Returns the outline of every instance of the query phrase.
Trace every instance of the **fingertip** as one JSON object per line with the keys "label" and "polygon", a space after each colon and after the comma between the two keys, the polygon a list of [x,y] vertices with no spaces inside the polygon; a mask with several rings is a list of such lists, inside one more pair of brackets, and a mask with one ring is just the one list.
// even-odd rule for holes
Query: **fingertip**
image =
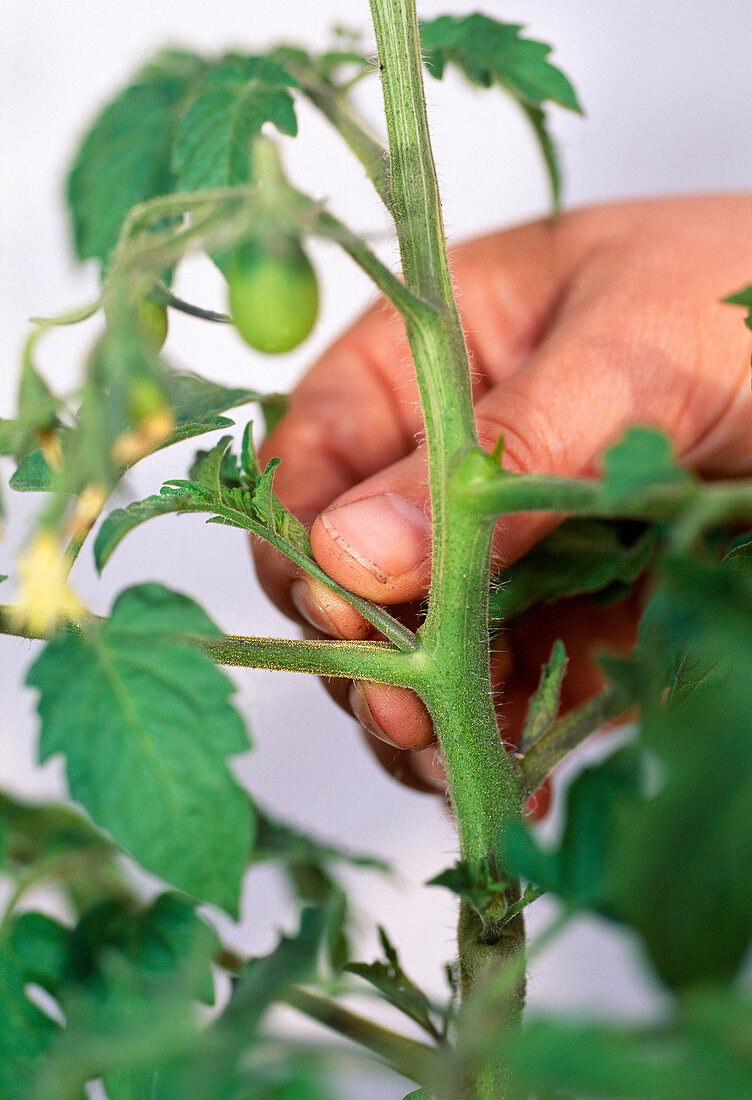
{"label": "fingertip", "polygon": [[293,581],[290,590],[290,599],[297,612],[308,624],[329,637],[342,639],[361,640],[369,636],[371,629],[370,624],[349,604],[320,581],[313,577],[305,576]]}
{"label": "fingertip", "polygon": [[323,569],[346,587],[364,597],[380,603],[401,603],[421,597],[426,590],[430,573],[430,525],[423,505],[410,498],[388,490],[336,502],[316,519],[311,531],[311,545],[314,556]]}
{"label": "fingertip", "polygon": [[355,681],[350,689],[349,702],[353,714],[365,730],[374,737],[397,749],[406,750],[422,750],[431,745],[434,740],[433,726],[425,706],[415,693],[407,689],[368,681]]}

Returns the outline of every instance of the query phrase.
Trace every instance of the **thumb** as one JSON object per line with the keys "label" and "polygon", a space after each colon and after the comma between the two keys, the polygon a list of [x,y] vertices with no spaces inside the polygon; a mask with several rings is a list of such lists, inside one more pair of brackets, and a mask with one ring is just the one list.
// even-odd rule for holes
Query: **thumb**
{"label": "thumb", "polygon": [[[516,472],[540,472],[566,476],[587,476],[595,473],[599,454],[632,422],[640,417],[632,399],[633,388],[617,385],[617,367],[603,348],[598,365],[593,364],[599,349],[580,334],[575,338],[565,330],[548,339],[515,374],[490,389],[476,404],[476,421],[481,445],[490,452],[501,433],[505,439],[505,467]],[[398,604],[425,598],[430,577],[430,510],[426,448],[422,447],[342,494],[317,517],[310,534],[313,553],[324,570],[352,591],[377,603]],[[499,519],[494,538],[494,559],[507,566],[517,560],[561,521],[561,515],[522,512]],[[654,410],[640,418],[655,422]],[[589,375],[583,378],[583,363]]]}

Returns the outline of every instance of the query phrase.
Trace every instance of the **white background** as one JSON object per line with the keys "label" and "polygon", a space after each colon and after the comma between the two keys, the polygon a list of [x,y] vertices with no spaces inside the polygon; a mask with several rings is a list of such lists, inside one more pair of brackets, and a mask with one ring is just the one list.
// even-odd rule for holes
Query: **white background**
{"label": "white background", "polygon": [[[130,0],[126,5],[90,1],[4,0],[2,19],[2,173],[0,209],[2,244],[0,415],[12,415],[19,349],[29,315],[59,312],[92,296],[97,283],[93,267],[77,268],[72,261],[60,186],[75,144],[96,110],[156,47],[175,43],[210,52],[234,46],[253,50],[282,39],[324,46],[331,23],[368,28],[366,0],[280,0],[264,4],[235,0],[208,5],[191,0]],[[526,24],[531,35],[556,44],[555,59],[573,79],[588,114],[585,121],[555,110],[553,127],[562,144],[569,206],[620,197],[741,188],[750,185],[749,79],[752,29],[748,0],[668,2],[604,0],[597,4],[526,0],[507,5],[486,1],[487,13]],[[359,877],[357,893],[363,913],[381,919],[402,947],[406,966],[436,994],[442,991],[440,963],[452,953],[453,907],[442,892],[415,886],[454,860],[454,837],[439,801],[403,790],[381,772],[362,747],[354,724],[334,708],[317,683],[307,678],[248,671],[236,675],[239,702],[253,729],[257,749],[238,763],[238,772],[253,792],[278,815],[394,861],[402,877],[391,887],[371,876]],[[452,75],[441,84],[428,80],[427,93],[448,232],[455,239],[544,213],[547,193],[536,150],[515,107],[495,91],[480,94]],[[186,518],[157,520],[128,537],[100,582],[85,552],[74,574],[75,586],[97,611],[105,611],[120,588],[146,579],[159,580],[199,597],[223,629],[247,633],[289,633],[289,624],[269,608],[256,587],[242,534]],[[280,364],[250,353],[229,330],[175,315],[166,349],[174,361],[223,382],[267,389],[285,388],[371,298],[369,286],[347,259],[326,247],[315,250],[323,280],[323,317],[307,346]],[[581,921],[531,969],[530,1001],[620,1015],[656,1010],[660,995],[642,975],[634,945],[595,921]],[[300,106],[300,138],[283,142],[290,172],[300,187],[323,197],[355,229],[368,234],[387,258],[395,255],[386,220],[358,165],[314,112]],[[57,760],[38,770],[33,764],[37,726],[32,693],[18,687],[35,647],[0,637],[0,783],[27,795],[59,792],[62,772]],[[240,949],[265,951],[291,915],[282,888],[270,873],[253,872],[248,879],[242,927],[228,930]],[[83,351],[97,329],[94,323],[49,336],[41,360],[54,387],[73,384]],[[134,498],[156,491],[163,478],[182,475],[194,447],[189,443],[141,464],[125,489]],[[197,260],[186,265],[178,289],[200,304],[223,308],[222,286],[212,266]],[[26,534],[34,498],[14,496],[7,538],[0,546],[0,573],[12,571],[12,558]],[[342,1091],[387,1100],[402,1096],[401,1085],[388,1078]],[[365,113],[379,126],[379,87],[375,79],[360,92]],[[477,3],[420,3],[422,16],[475,10]],[[551,915],[544,900],[534,907],[529,924],[539,928]],[[363,958],[374,949],[369,920],[364,918]]]}

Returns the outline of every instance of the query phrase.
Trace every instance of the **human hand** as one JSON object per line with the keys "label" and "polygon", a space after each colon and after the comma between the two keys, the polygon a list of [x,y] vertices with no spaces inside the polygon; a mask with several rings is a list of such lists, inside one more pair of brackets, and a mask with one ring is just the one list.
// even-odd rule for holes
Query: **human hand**
{"label": "human hand", "polygon": [[[593,207],[563,215],[554,226],[540,221],[471,241],[452,252],[453,272],[473,367],[474,404],[480,441],[489,450],[503,432],[507,468],[569,476],[595,476],[600,454],[632,423],[650,424],[670,434],[681,462],[706,479],[752,475],[752,397],[749,380],[749,339],[737,311],[719,301],[752,277],[752,204],[748,195],[650,200]],[[338,582],[415,624],[430,578],[429,492],[418,395],[403,327],[394,309],[380,302],[347,331],[304,376],[292,395],[289,412],[261,448],[261,459],[282,458],[274,485],[283,503],[311,527],[311,545],[318,563]],[[572,709],[599,690],[601,677],[590,654],[597,645],[620,649],[633,644],[638,610],[635,596],[605,608],[581,598],[530,611],[498,638],[492,648],[492,675],[501,699],[498,708],[501,736],[514,744],[541,666],[557,636],[563,639],[570,661],[562,695],[562,710]],[[419,698],[405,689],[337,680],[326,684],[334,698],[359,719],[377,756],[399,779],[426,790],[444,789],[429,716]],[[314,634],[359,639],[374,635],[371,626],[350,606],[260,542],[253,549],[260,582],[275,604]],[[560,521],[551,515],[527,514],[501,518],[494,539],[495,568],[514,563]]]}

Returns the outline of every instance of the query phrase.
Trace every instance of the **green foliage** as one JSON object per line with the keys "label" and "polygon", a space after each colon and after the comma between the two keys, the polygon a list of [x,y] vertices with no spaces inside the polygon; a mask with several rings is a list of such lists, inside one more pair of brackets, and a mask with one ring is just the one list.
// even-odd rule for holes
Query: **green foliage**
{"label": "green foliage", "polygon": [[230,486],[222,481],[221,472],[238,467],[227,455],[231,439],[224,436],[206,456],[200,466],[193,466],[194,480],[175,480],[164,486],[160,494],[113,511],[102,526],[95,542],[95,557],[98,569],[102,569],[116,547],[129,531],[154,516],[172,513],[200,512],[213,514],[211,521],[248,530],[270,542],[300,564],[311,562],[309,568],[315,568],[306,530],[282,505],[272,491],[273,475],[279,460],[272,460],[264,473],[260,471],[253,451],[249,424],[242,454],[242,471],[238,486]]}
{"label": "green foliage", "polygon": [[397,951],[383,928],[379,927],[379,936],[384,955],[384,960],[371,963],[348,963],[343,970],[363,978],[376,988],[384,999],[416,1023],[433,1038],[440,1043],[443,1039],[443,1033],[434,1021],[431,1003],[426,995],[407,975],[402,968]]}
{"label": "green foliage", "polygon": [[26,997],[27,978],[13,953],[4,945],[0,944],[0,1002],[2,1006],[2,1025],[0,1029],[0,1094],[8,1100],[27,1100],[29,1079],[39,1061],[47,1052],[57,1025]]}
{"label": "green foliage", "polygon": [[[159,1100],[223,1100],[230,1097],[256,1097],[261,1100],[278,1096],[283,1100],[288,1096],[319,1096],[317,1076],[309,1061],[303,1061],[296,1066],[294,1058],[286,1057],[280,1062],[279,1053],[253,1060],[253,1051],[261,1049],[258,1030],[265,1014],[296,983],[308,981],[315,977],[317,960],[328,918],[324,910],[311,908],[303,912],[299,931],[292,937],[282,936],[277,946],[269,955],[249,960],[235,979],[231,997],[222,1015],[208,1028],[204,1030],[190,1057],[182,1059],[160,1074],[156,1095]],[[301,1092],[284,1092],[288,1079],[301,1081]],[[311,1085],[310,1094],[302,1086],[303,1081]]]}
{"label": "green foliage", "polygon": [[270,122],[283,134],[294,136],[297,131],[297,121],[289,88],[294,82],[277,63],[267,57],[230,54],[205,72],[193,89],[192,99],[180,122],[173,157],[178,189],[189,191],[247,183],[252,177],[252,147],[264,124]]}
{"label": "green foliage", "polygon": [[[191,372],[174,370],[163,364],[159,374],[159,381],[163,389],[174,419],[174,429],[163,439],[155,442],[153,449],[157,450],[204,433],[232,426],[233,421],[218,414],[232,408],[252,402],[260,402],[263,408],[266,396],[247,389],[220,385]],[[48,491],[56,485],[54,476],[41,450],[35,450],[28,455],[15,472],[10,481],[11,487],[18,491]],[[64,429],[58,434],[66,466],[69,453],[73,457],[80,444],[80,436],[68,429]],[[107,438],[113,436],[112,425],[105,423],[98,431]],[[131,463],[122,463],[115,467],[114,476],[121,476]],[[101,400],[103,408],[107,399],[103,394]],[[272,395],[272,399],[276,404],[278,395]],[[96,429],[96,418],[92,418]]]}
{"label": "green foliage", "polygon": [[493,934],[498,935],[504,927],[528,905],[541,896],[542,890],[529,885],[517,902],[510,903],[508,897],[510,888],[514,886],[514,880],[497,868],[494,860],[490,858],[475,865],[461,860],[431,879],[427,884],[445,887],[455,894],[476,912],[487,932],[493,929]]}
{"label": "green foliage", "polygon": [[512,1072],[515,1086],[513,1096],[522,1100],[549,1087],[570,1089],[579,1097],[649,1098],[656,1100],[675,1100],[679,1096],[700,1100],[744,1100],[752,1089],[752,1058],[748,1040],[752,1011],[749,1000],[722,987],[702,990],[686,999],[674,1020],[649,1027],[635,1027],[535,1018],[517,1035],[505,1037],[498,1046]]}
{"label": "green foliage", "polygon": [[[457,412],[433,492],[436,541],[447,551],[430,606],[444,632],[409,634],[381,609],[341,589],[314,562],[307,532],[273,492],[278,458],[260,469],[248,425],[237,457],[227,436],[197,455],[186,480],[169,481],[160,494],[113,511],[100,529],[94,552],[100,570],[126,533],[157,514],[194,512],[261,537],[358,609],[407,655],[393,679],[425,695],[445,754],[465,858],[435,878],[462,902],[460,961],[447,972],[464,999],[455,1029],[454,1002],[440,1010],[404,971],[395,947],[381,929],[382,960],[349,963],[349,904],[338,870],[344,864],[383,870],[377,860],[321,843],[257,810],[231,774],[228,758],[249,746],[228,682],[201,645],[222,635],[195,602],[154,584],[126,590],[103,621],[89,615],[50,638],[27,678],[40,694],[40,761],[63,754],[71,795],[92,817],[55,805],[32,806],[0,793],[0,868],[10,901],[0,923],[0,1093],[12,1100],[76,1100],[99,1078],[110,1100],[324,1100],[320,1061],[303,1047],[268,1040],[263,1026],[273,1005],[286,1002],[355,1039],[425,1086],[409,1096],[498,1095],[498,1064],[514,1078],[509,1094],[551,1100],[567,1088],[582,1096],[740,1097],[752,1094],[749,997],[734,987],[752,942],[752,755],[748,726],[752,705],[752,544],[748,533],[715,565],[742,510],[730,488],[725,513],[675,461],[668,439],[649,428],[634,428],[605,456],[603,482],[557,484],[570,511],[673,518],[684,499],[690,508],[674,527],[570,518],[503,577],[491,600],[495,625],[538,605],[590,592],[603,601],[625,593],[649,565],[658,577],[633,658],[603,663],[641,708],[640,736],[570,784],[559,842],[543,845],[516,812],[529,770],[503,756],[490,707],[484,719],[471,693],[487,672],[484,538],[451,494],[453,462],[476,458],[469,405],[466,430]],[[438,441],[437,420],[467,378],[464,360],[452,356],[453,304],[435,278],[441,229],[428,146],[415,121],[423,107],[419,82],[406,79],[395,102],[393,77],[410,46],[418,73],[419,43],[390,42],[384,18],[376,20],[390,128],[416,145],[414,173],[389,173],[390,155],[360,122],[347,93],[375,67],[352,35],[322,55],[285,45],[262,56],[231,53],[208,61],[179,50],[160,54],[100,113],[72,165],[67,188],[77,256],[100,260],[105,277],[99,301],[40,324],[25,348],[17,416],[0,422],[0,452],[20,462],[10,484],[18,490],[53,490],[42,524],[68,543],[69,565],[98,512],[67,500],[88,490],[97,506],[134,462],[171,443],[233,425],[225,410],[257,400],[271,430],[286,399],[221,386],[169,366],[138,319],[145,300],[212,320],[228,319],[170,296],[169,275],[188,250],[203,247],[230,276],[232,313],[251,345],[285,351],[313,324],[316,287],[298,240],[311,233],[336,241],[373,277],[407,319],[423,394],[428,443]],[[673,994],[663,1021],[644,1028],[518,1018],[525,953],[507,957],[521,922],[510,922],[545,889],[559,896],[567,911],[592,910],[637,932],[654,969]],[[422,22],[423,61],[436,79],[452,64],[475,86],[504,88],[518,103],[534,129],[558,204],[561,176],[546,114],[549,103],[580,112],[573,86],[549,60],[550,46],[521,36],[522,27],[475,13]],[[414,250],[402,284],[353,233],[288,183],[268,133],[296,134],[295,95],[303,94],[340,129],[395,218],[401,242]],[[224,946],[195,907],[207,901],[237,915],[242,876],[249,862],[278,864],[302,912],[300,930],[264,957],[246,961]],[[81,322],[101,308],[107,322],[74,395],[58,398],[35,365],[35,343],[49,325]],[[431,1037],[432,1048],[395,1034],[296,984],[331,978],[341,968],[363,979]],[[566,722],[556,723],[567,656],[557,641],[530,705],[520,749],[560,748]],[[266,278],[243,326],[231,263],[276,240],[298,264],[298,280]],[[144,900],[131,883],[122,852],[182,891]],[[539,506],[546,479],[506,474],[522,508]],[[67,919],[22,909],[35,885],[52,890]],[[196,1001],[213,1004],[216,965],[232,972],[230,1001],[201,1016]],[[358,645],[340,644],[347,674],[360,671]],[[406,177],[423,201],[424,213],[407,217]],[[752,287],[726,300],[745,307],[752,328]]]}
{"label": "green foliage", "polygon": [[334,870],[339,863],[384,873],[389,870],[388,866],[374,857],[354,854],[336,846],[325,844],[289,825],[278,822],[257,808],[256,813],[256,834],[252,862],[275,862],[280,866],[292,892],[303,906],[314,905],[325,909],[328,915],[325,938],[329,961],[335,970],[344,965],[350,957],[350,946],[347,930],[350,912],[346,893]]}
{"label": "green foliage", "polygon": [[156,56],[117,97],[106,106],[83,140],[68,177],[66,196],[72,219],[74,243],[78,259],[96,258],[104,263],[117,243],[125,218],[136,204],[174,190],[176,182],[171,165],[172,145],[184,97],[205,68],[205,63],[193,54],[181,51],[167,51]]}
{"label": "green foliage", "polygon": [[606,452],[603,461],[605,479],[602,489],[604,503],[611,507],[628,509],[633,500],[646,490],[653,490],[657,487],[690,481],[690,475],[678,466],[673,455],[670,442],[664,434],[651,428],[631,427],[625,434],[623,438]]}
{"label": "green foliage", "polygon": [[747,308],[748,312],[745,321],[746,326],[752,329],[752,284],[735,293],[723,299],[726,303],[739,305]]}
{"label": "green foliage", "polygon": [[[542,850],[522,824],[513,822],[505,834],[505,854],[513,869],[561,896],[569,905],[594,907],[639,931],[654,968],[669,986],[680,988],[694,983],[730,980],[735,976],[752,939],[752,882],[748,873],[747,854],[752,848],[752,752],[748,732],[752,698],[748,669],[752,654],[752,593],[733,570],[677,559],[663,563],[663,582],[646,614],[635,661],[627,666],[608,665],[615,675],[628,677],[642,704],[642,721],[639,744],[582,773],[571,786],[567,801],[567,824],[558,850]],[[722,767],[708,767],[709,745]]]}
{"label": "green foliage", "polygon": [[552,603],[561,598],[593,594],[604,600],[624,593],[649,564],[657,544],[656,531],[641,524],[611,522],[593,519],[567,519],[497,580],[491,594],[491,613],[493,626],[512,620],[536,604]]}
{"label": "green foliage", "polygon": [[185,891],[236,913],[241,879],[251,851],[252,821],[247,798],[234,782],[224,758],[248,749],[242,720],[228,702],[234,686],[188,638],[219,636],[219,631],[200,608],[188,598],[153,584],[126,590],[115,602],[109,619],[78,634],[59,635],[52,640],[30,670],[27,682],[40,691],[39,710],[42,720],[40,761],[58,752],[64,753],[71,793],[124,849],[147,868]]}
{"label": "green foliage", "polygon": [[523,752],[549,729],[556,719],[559,708],[562,682],[566,673],[568,659],[562,642],[558,639],[554,644],[549,661],[542,667],[540,682],[530,701],[518,747],[518,752]]}
{"label": "green foliage", "polygon": [[465,16],[443,15],[420,24],[421,41],[425,65],[432,76],[442,79],[447,64],[455,64],[470,82],[484,88],[496,85],[508,92],[522,108],[531,125],[542,152],[549,177],[554,207],[558,207],[561,190],[561,178],[556,149],[550,134],[543,105],[550,101],[575,112],[582,113],[575,91],[565,74],[547,60],[552,48],[541,42],[521,37],[522,25],[502,23],[479,13]]}
{"label": "green foliage", "polygon": [[209,522],[239,528],[262,538],[295,562],[298,566],[345,599],[387,634],[394,623],[390,616],[365,599],[355,596],[328,576],[316,562],[311,553],[307,531],[282,504],[273,492],[273,476],[279,460],[273,458],[263,472],[259,467],[252,442],[252,425],[248,424],[244,432],[240,463],[240,487],[222,484],[222,470],[235,469],[234,460],[226,458],[231,438],[224,436],[200,464],[192,467],[195,480],[174,480],[163,486],[161,493],[112,512],[101,526],[94,547],[96,566],[101,571],[124,536],[147,520],[156,516],[192,512],[210,514]]}

